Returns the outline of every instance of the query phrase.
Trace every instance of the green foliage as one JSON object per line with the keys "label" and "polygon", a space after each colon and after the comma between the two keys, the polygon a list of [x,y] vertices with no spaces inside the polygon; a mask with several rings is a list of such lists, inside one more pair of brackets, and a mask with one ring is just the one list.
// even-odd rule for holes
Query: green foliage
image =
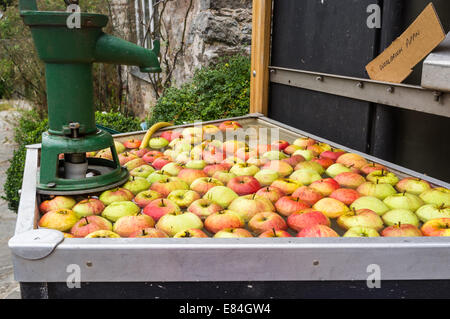
{"label": "green foliage", "polygon": [[121,113],[115,112],[110,112],[108,113],[104,112],[100,112],[96,111],[96,123],[101,125],[123,133],[141,130],[140,124],[140,120],[136,118],[123,116]]}
{"label": "green foliage", "polygon": [[[0,22],[0,98],[4,95],[7,99],[12,95],[27,99],[42,113],[46,111],[46,93],[44,65],[37,55],[29,28],[25,26],[20,16],[18,8],[18,0],[14,0],[7,8]],[[94,65],[94,101],[100,110],[114,110],[126,111],[128,106],[125,104],[126,98],[123,93],[117,67],[113,65]],[[83,12],[91,12],[109,14],[109,0],[81,0],[80,5]],[[38,5],[41,10],[65,11],[65,4],[63,0],[39,0]],[[108,33],[113,33],[111,22],[104,30]]]}
{"label": "green foliage", "polygon": [[[15,140],[19,145],[18,150],[14,152],[13,158],[10,161],[10,166],[7,172],[7,179],[4,186],[5,195],[3,198],[8,201],[8,205],[11,210],[17,211],[20,198],[18,191],[21,190],[26,153],[25,145],[40,143],[42,138],[42,133],[48,130],[48,120],[40,116],[38,112],[34,111],[25,111],[21,113],[18,123],[15,129]],[[121,132],[126,132],[140,130],[140,122],[138,119],[123,116],[119,113],[106,113],[96,112],[96,119],[97,123]]]}
{"label": "green foliage", "polygon": [[15,129],[15,141],[19,144],[19,148],[14,153],[13,157],[10,161],[10,166],[7,171],[7,178],[4,187],[5,196],[2,198],[8,201],[8,208],[17,212],[20,198],[18,191],[21,189],[23,176],[26,153],[25,145],[40,143],[42,133],[48,129],[48,123],[47,119],[41,119],[39,115],[36,111],[26,111],[22,113],[17,126]]}
{"label": "green foliage", "polygon": [[247,114],[249,110],[250,84],[250,62],[249,57],[238,55],[233,57],[221,60],[218,64],[198,70],[197,70],[191,83],[184,84],[181,88],[170,87],[164,92],[164,96],[159,99],[148,122],[149,125],[162,121],[174,121],[176,125],[200,120],[204,121],[237,116]]}

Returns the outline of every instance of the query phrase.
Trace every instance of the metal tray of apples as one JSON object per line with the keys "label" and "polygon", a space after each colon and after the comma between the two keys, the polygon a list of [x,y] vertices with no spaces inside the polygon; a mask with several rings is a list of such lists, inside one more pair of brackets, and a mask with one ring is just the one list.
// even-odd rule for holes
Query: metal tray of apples
{"label": "metal tray of apples", "polygon": [[[119,190],[106,191],[80,203],[81,198],[69,199],[57,197],[52,202],[36,193],[36,175],[39,165],[39,144],[28,147],[21,199],[15,235],[8,243],[12,251],[16,280],[23,282],[65,282],[74,264],[80,268],[81,282],[285,281],[366,280],[375,266],[379,268],[381,280],[423,280],[450,279],[450,252],[449,221],[449,184],[320,138],[257,114],[241,117],[201,123],[203,132],[210,142],[196,141],[196,124],[169,127],[155,134],[171,140],[170,144],[158,138],[152,139],[150,145],[162,152],[132,151],[121,154],[121,158],[136,178]],[[47,210],[69,206],[78,218],[42,217]],[[133,132],[114,136],[116,140],[132,147],[134,140],[141,140],[146,132]],[[79,217],[99,213],[108,220],[106,226],[96,217]],[[117,238],[107,238],[112,225]],[[227,163],[214,165],[219,157]],[[150,162],[153,168],[139,167]],[[185,132],[182,138],[175,132]],[[245,142],[239,141],[243,133]],[[114,207],[118,199],[122,204]],[[196,158],[201,153],[203,161]],[[227,130],[225,135],[218,128]],[[140,214],[129,217],[142,209]]]}

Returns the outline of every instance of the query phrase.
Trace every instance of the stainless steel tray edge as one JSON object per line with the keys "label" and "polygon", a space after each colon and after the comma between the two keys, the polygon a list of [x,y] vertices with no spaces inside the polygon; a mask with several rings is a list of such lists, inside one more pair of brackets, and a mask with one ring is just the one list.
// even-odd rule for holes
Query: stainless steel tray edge
{"label": "stainless steel tray edge", "polygon": [[[75,265],[80,269],[81,280],[85,282],[182,281],[263,281],[312,280],[366,280],[371,273],[371,267],[379,267],[381,280],[450,279],[450,241],[446,238],[418,238],[376,238],[354,239],[345,238],[319,239],[292,238],[286,239],[231,239],[227,240],[211,239],[122,239],[65,239],[60,243],[52,243],[57,247],[43,258],[32,260],[18,254],[16,249],[40,249],[39,241],[23,243],[18,247],[10,240],[10,245],[13,255],[15,278],[21,282],[65,282],[71,273],[68,266]],[[38,158],[38,145],[27,149],[27,161],[15,235],[34,231],[38,215],[36,197],[36,178]],[[257,114],[253,114],[237,119],[256,118],[304,136],[309,136],[323,142],[327,141]],[[448,188],[448,184],[436,180],[433,184]],[[373,158],[377,162],[391,167],[396,165]],[[331,142],[331,145],[353,152],[352,150]],[[358,152],[370,160],[373,157]],[[400,171],[406,172],[404,168],[398,167]],[[425,180],[432,181],[426,175]],[[127,133],[121,136],[133,135]]]}

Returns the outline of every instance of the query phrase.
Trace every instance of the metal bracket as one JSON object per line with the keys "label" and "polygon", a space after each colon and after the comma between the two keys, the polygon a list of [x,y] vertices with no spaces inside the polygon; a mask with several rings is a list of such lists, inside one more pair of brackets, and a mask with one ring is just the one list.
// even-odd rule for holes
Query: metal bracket
{"label": "metal bracket", "polygon": [[[448,117],[450,117],[450,99],[449,95],[435,90],[429,90],[418,86],[375,81],[367,79],[350,77],[314,72],[270,66],[270,82],[326,93],[390,106]],[[439,99],[436,98],[438,92]]]}
{"label": "metal bracket", "polygon": [[[422,77],[422,81],[421,83],[422,87],[427,88],[434,90],[441,91],[450,92],[450,33],[448,33],[445,40],[426,58],[423,64]],[[436,97],[438,99],[441,97],[437,94]]]}
{"label": "metal bracket", "polygon": [[62,232],[56,230],[46,229],[36,229],[16,235],[9,240],[8,245],[14,255],[29,260],[38,260],[49,256],[60,243],[64,240],[64,236]]}

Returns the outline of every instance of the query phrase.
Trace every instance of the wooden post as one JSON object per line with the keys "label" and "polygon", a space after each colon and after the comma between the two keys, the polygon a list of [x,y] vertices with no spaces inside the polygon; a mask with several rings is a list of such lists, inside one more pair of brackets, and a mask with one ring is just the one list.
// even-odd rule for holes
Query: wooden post
{"label": "wooden post", "polygon": [[251,63],[251,70],[250,113],[261,113],[267,116],[268,112],[268,96],[269,72],[268,68],[270,59],[271,22],[272,8],[272,0],[253,0],[252,27]]}

